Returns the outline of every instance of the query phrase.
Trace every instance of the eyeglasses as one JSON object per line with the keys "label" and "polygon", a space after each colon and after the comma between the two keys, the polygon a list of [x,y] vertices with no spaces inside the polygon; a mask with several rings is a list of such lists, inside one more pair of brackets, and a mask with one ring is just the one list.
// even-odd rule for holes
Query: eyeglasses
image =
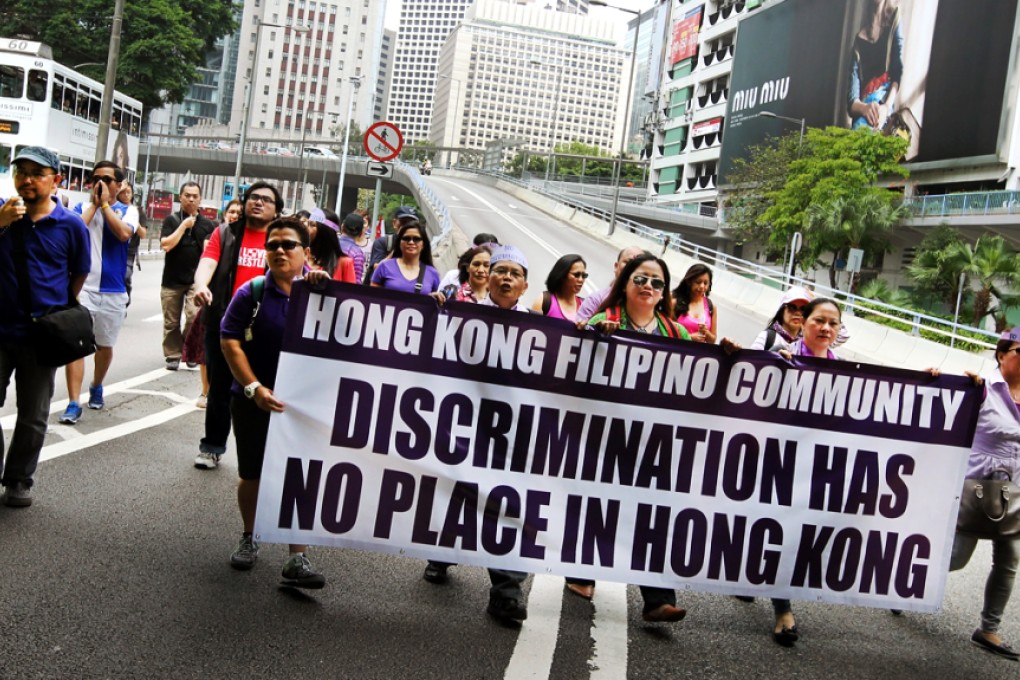
{"label": "eyeglasses", "polygon": [[1020,355],[1020,346],[1018,346],[1005,350],[1004,354],[1008,354],[1012,352],[1014,352],[1019,355]]}
{"label": "eyeglasses", "polygon": [[248,201],[258,203],[275,203],[275,196],[267,195],[248,195]]}
{"label": "eyeglasses", "polygon": [[515,269],[507,267],[498,267],[490,271],[491,275],[498,276],[508,276],[513,279],[520,279],[524,278],[524,274],[521,272]]}
{"label": "eyeglasses", "polygon": [[659,278],[637,275],[632,277],[631,281],[638,287],[642,287],[649,284],[654,290],[659,291],[663,290],[665,287],[665,281]]}
{"label": "eyeglasses", "polygon": [[302,245],[299,241],[291,240],[279,240],[275,241],[268,241],[265,245],[265,250],[268,252],[274,252],[281,248],[285,251],[291,251]]}
{"label": "eyeglasses", "polygon": [[24,179],[38,180],[46,177],[53,176],[58,173],[53,172],[37,171],[29,171],[15,166],[14,171],[14,176]]}
{"label": "eyeglasses", "polygon": [[401,241],[407,243],[417,244],[423,241],[423,237],[413,236],[405,236],[401,237]]}
{"label": "eyeglasses", "polygon": [[570,275],[578,279],[582,280],[586,280],[590,275],[586,272],[570,272]]}
{"label": "eyeglasses", "polygon": [[797,312],[803,314],[806,307],[802,305],[798,305],[794,303],[787,303],[785,306],[788,311],[793,312]]}
{"label": "eyeglasses", "polygon": [[102,176],[95,176],[92,178],[96,181],[101,181],[108,185],[113,183],[117,181],[114,176],[108,176],[104,175]]}

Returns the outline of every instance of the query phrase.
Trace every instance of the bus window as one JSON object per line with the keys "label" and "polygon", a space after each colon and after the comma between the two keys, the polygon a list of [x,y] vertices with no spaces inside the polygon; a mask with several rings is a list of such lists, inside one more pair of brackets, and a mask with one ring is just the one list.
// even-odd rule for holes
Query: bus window
{"label": "bus window", "polygon": [[121,122],[124,116],[124,112],[120,103],[115,101],[113,105],[113,111],[111,121],[111,126],[113,130],[120,130],[121,126]]}
{"label": "bus window", "polygon": [[87,92],[79,91],[76,97],[76,103],[75,116],[82,118],[87,118],[88,114],[88,101],[89,97]]}
{"label": "bus window", "polygon": [[52,108],[59,110],[63,101],[63,84],[60,76],[55,76],[52,86],[51,105]]}
{"label": "bus window", "polygon": [[101,101],[98,97],[92,96],[89,101],[88,118],[90,122],[98,123],[100,114],[101,105]]}
{"label": "bus window", "polygon": [[35,69],[31,69],[29,73],[27,92],[27,96],[30,101],[42,102],[46,101],[47,94],[48,74],[44,71]]}
{"label": "bus window", "polygon": [[70,165],[62,162],[60,168],[60,173],[63,179],[62,178],[61,188],[68,188],[70,173]]}
{"label": "bus window", "polygon": [[7,145],[0,145],[0,175],[4,175],[8,173],[11,167],[12,151],[11,147]]}
{"label": "bus window", "polygon": [[15,66],[7,65],[0,65],[0,97],[18,99],[22,98],[24,87],[24,69]]}

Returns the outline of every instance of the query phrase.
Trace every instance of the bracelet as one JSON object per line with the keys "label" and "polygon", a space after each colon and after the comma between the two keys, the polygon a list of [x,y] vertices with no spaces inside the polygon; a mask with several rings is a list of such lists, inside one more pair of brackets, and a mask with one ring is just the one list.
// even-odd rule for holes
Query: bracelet
{"label": "bracelet", "polygon": [[109,203],[105,203],[105,202],[100,206],[102,210],[109,209],[110,207]]}

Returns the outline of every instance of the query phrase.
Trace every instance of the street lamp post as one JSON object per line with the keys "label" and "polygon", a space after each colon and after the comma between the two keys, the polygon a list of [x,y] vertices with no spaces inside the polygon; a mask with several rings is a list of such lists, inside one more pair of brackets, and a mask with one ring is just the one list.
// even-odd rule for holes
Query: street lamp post
{"label": "street lamp post", "polygon": [[359,76],[351,76],[349,79],[352,85],[345,124],[344,145],[342,151],[339,179],[334,211],[339,215],[341,214],[341,201],[345,178],[349,146],[351,120],[354,102],[361,79]]}
{"label": "street lamp post", "polygon": [[311,29],[306,26],[289,26],[264,22],[258,17],[256,23],[255,40],[250,77],[248,78],[247,91],[242,116],[242,123],[239,137],[232,194],[232,198],[238,198],[244,149],[246,144],[254,91],[257,78],[257,70],[259,62],[259,48],[262,28],[271,27],[286,29],[290,28],[298,33],[308,33]]}
{"label": "street lamp post", "polygon": [[[802,234],[796,231],[791,240],[789,248],[789,261],[784,263],[784,273],[788,279],[789,283],[792,285],[795,274],[795,265],[796,261],[795,257],[803,242]],[[806,119],[783,116],[770,111],[760,111],[753,117],[759,117],[775,119],[799,125],[800,129],[797,156],[801,156],[806,126]]]}
{"label": "street lamp post", "polygon": [[106,159],[115,88],[120,46],[122,21],[124,9],[124,0],[116,0],[112,24],[104,86],[100,110],[100,116],[94,161],[97,162]]}
{"label": "street lamp post", "polygon": [[800,133],[798,147],[798,154],[800,153],[803,144],[806,126],[806,119],[783,116],[770,111],[762,111],[755,114],[755,117],[760,117],[776,119],[800,125]]}
{"label": "street lamp post", "polygon": [[622,177],[622,164],[627,152],[627,143],[629,123],[628,119],[630,114],[636,65],[638,42],[641,25],[640,17],[642,12],[636,10],[626,9],[608,4],[602,0],[591,0],[590,5],[607,7],[636,16],[638,19],[635,23],[632,46],[630,71],[628,81],[620,155],[616,162],[614,171],[615,185],[608,235],[615,233],[620,197],[620,185]]}
{"label": "street lamp post", "polygon": [[299,151],[300,155],[299,167],[302,178],[299,190],[299,197],[297,203],[297,209],[301,211],[305,192],[305,188],[307,184],[307,167],[305,163],[305,145],[306,141],[309,115],[312,109],[309,106],[305,111],[302,121],[302,133],[300,147]]}

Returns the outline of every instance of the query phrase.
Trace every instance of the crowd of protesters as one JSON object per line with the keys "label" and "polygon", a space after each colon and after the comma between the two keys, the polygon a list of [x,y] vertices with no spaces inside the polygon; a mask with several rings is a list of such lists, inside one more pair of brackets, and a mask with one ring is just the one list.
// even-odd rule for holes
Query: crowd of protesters
{"label": "crowd of protesters", "polygon": [[[445,277],[436,269],[427,230],[412,207],[402,206],[393,214],[392,233],[370,242],[364,213],[354,212],[341,217],[326,209],[285,217],[281,192],[271,183],[258,181],[226,206],[219,227],[199,214],[200,186],[189,182],[180,187],[180,209],[161,224],[160,245],[166,255],[160,295],[164,317],[162,352],[166,368],[201,367],[205,427],[194,466],[208,471],[218,468],[233,429],[240,478],[236,492],[242,534],[228,562],[237,570],[253,569],[261,550],[253,531],[270,415],[287,408],[274,394],[287,306],[293,284],[302,277],[313,284],[332,280],[433,297],[440,305],[451,301],[542,315],[606,334],[622,331],[689,342],[718,343],[728,354],[742,349],[738,343],[720,336],[718,307],[711,301],[712,270],[699,262],[689,268],[673,290],[667,262],[639,248],[624,248],[615,260],[613,281],[603,289],[582,297],[588,274],[586,260],[579,254],[563,254],[545,276],[545,290],[527,300],[529,263],[521,249],[481,233]],[[22,508],[32,504],[32,481],[44,437],[56,369],[44,365],[27,339],[27,322],[52,307],[80,301],[92,313],[97,345],[87,405],[94,410],[104,408],[103,383],[129,300],[130,243],[141,227],[120,167],[105,160],[93,168],[91,200],[67,210],[53,196],[61,181],[59,159],[47,149],[25,146],[14,159],[17,195],[0,205],[0,229],[20,236],[0,241],[0,404],[12,374],[17,382],[19,418],[3,468],[4,504]],[[1005,332],[996,349],[997,370],[974,380],[986,385],[968,477],[983,479],[1003,469],[1020,479],[1020,328]],[[835,348],[849,337],[837,302],[796,286],[783,295],[780,307],[749,347],[786,358],[809,357],[838,360]],[[980,625],[970,638],[976,646],[1011,660],[1018,656],[997,634],[1012,587],[1020,552],[1014,539],[996,541]],[[493,568],[487,612],[498,621],[515,623],[526,620],[525,573]],[[642,587],[644,621],[660,623],[679,622],[686,614],[673,589]],[[285,585],[322,589],[327,579],[312,566],[304,545],[292,545],[282,572]],[[773,597],[775,643],[793,647],[801,635],[789,600]],[[85,373],[81,359],[65,368],[70,403],[59,421],[74,425],[83,415],[78,396]],[[963,567],[975,549],[976,539],[958,534],[952,552],[952,569]],[[422,577],[437,586],[449,582],[451,564],[429,561]],[[567,592],[589,600],[595,596],[595,581],[567,577]],[[26,292],[14,263],[26,253],[35,286]]]}

